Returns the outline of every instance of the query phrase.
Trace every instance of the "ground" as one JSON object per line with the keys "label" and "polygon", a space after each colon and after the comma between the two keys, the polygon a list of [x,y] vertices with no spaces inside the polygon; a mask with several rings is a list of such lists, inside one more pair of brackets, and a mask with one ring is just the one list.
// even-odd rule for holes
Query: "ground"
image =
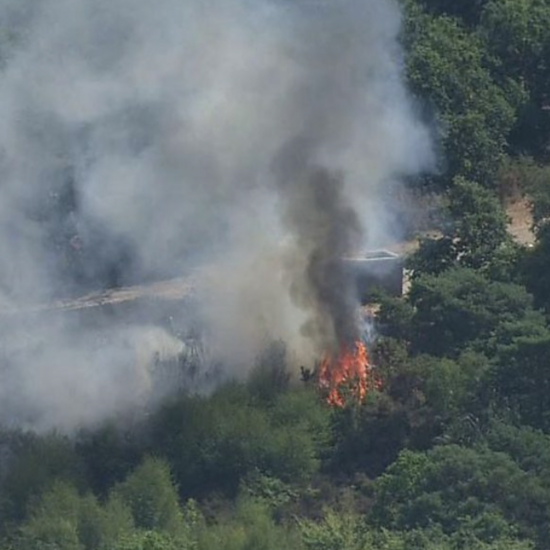
{"label": "ground", "polygon": [[[133,301],[143,298],[155,298],[167,300],[180,300],[191,294],[194,285],[190,279],[184,278],[173,279],[173,280],[125,288],[113,289],[86,295],[77,299],[39,306],[30,309],[39,311],[48,310],[72,310]],[[532,218],[527,199],[520,197],[507,198],[506,210],[510,220],[509,227],[510,234],[520,243],[528,246],[533,244],[535,239],[532,229]],[[418,246],[418,238],[405,241],[398,242],[387,247],[390,251],[403,255],[407,255],[415,251]],[[421,234],[422,237],[437,237],[437,231],[426,231]],[[408,289],[408,276],[405,274],[404,291]],[[9,312],[9,308],[5,308],[4,313]]]}
{"label": "ground", "polygon": [[509,233],[520,243],[528,246],[534,244],[535,238],[532,229],[533,220],[529,206],[529,201],[524,198],[515,198],[509,199],[506,209],[510,221],[509,226]]}

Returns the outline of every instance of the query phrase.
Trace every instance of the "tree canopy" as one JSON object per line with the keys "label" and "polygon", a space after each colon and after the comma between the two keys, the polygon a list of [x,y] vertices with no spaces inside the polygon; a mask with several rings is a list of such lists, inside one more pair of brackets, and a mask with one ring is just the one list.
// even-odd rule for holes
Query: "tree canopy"
{"label": "tree canopy", "polygon": [[[55,432],[38,434],[0,425],[0,550],[509,550],[546,550],[550,536],[550,62],[550,0],[402,0],[404,71],[418,114],[433,128],[440,156],[436,172],[406,183],[424,198],[436,198],[437,218],[406,261],[410,280],[403,298],[378,294],[369,311],[369,355],[376,381],[363,402],[350,401],[345,407],[330,406],[318,387],[317,372],[293,364],[283,342],[273,342],[248,369],[249,377],[227,381],[209,393],[182,392],[129,420],[116,418],[68,437]],[[117,276],[109,267],[79,256],[65,246],[75,203],[70,174],[65,173],[58,195],[44,191],[43,209],[30,214],[45,226],[58,260],[85,279],[89,274],[87,260],[102,280]],[[510,236],[503,198],[513,191],[532,208],[534,244],[525,247]],[[0,24],[0,80],[3,56],[13,43],[26,40],[24,31]],[[105,241],[100,228],[89,228],[94,240]]]}

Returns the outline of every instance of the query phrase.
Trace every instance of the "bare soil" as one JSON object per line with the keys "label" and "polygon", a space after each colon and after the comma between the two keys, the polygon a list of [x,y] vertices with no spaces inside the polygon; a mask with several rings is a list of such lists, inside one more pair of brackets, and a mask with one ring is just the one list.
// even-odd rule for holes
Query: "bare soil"
{"label": "bare soil", "polygon": [[[529,199],[523,197],[506,199],[505,209],[509,219],[508,230],[510,234],[516,242],[526,246],[532,246],[535,241],[535,236],[532,229],[533,221],[530,208]],[[418,238],[413,239],[392,244],[386,248],[391,251],[399,254],[406,255],[411,254],[418,248],[420,238],[436,238],[441,235],[438,231],[426,231],[419,234]]]}
{"label": "bare soil", "polygon": [[536,240],[532,230],[533,220],[531,213],[528,199],[524,198],[517,198],[509,200],[506,206],[506,211],[509,218],[509,224],[508,229],[510,233],[518,243],[528,246],[532,246]]}

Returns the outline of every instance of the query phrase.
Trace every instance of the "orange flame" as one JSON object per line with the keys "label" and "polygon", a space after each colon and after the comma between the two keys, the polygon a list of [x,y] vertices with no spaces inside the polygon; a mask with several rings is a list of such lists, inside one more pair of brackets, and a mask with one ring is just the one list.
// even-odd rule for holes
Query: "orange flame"
{"label": "orange flame", "polygon": [[322,389],[328,390],[327,400],[330,405],[341,407],[345,406],[345,398],[342,392],[345,388],[349,388],[350,392],[360,402],[364,401],[369,390],[373,388],[379,389],[380,383],[372,371],[366,346],[362,341],[356,341],[352,347],[342,346],[339,354],[335,359],[331,354],[327,354],[321,362],[319,370],[319,384]]}

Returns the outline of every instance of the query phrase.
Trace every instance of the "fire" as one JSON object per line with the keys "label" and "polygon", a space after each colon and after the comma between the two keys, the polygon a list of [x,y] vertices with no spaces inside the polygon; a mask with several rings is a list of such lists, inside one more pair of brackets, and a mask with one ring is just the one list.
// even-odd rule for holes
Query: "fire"
{"label": "fire", "polygon": [[369,390],[381,386],[372,371],[366,345],[361,341],[357,341],[351,346],[342,346],[337,357],[327,354],[322,361],[319,368],[319,384],[322,389],[328,389],[327,403],[342,408],[345,404],[345,396],[342,391],[349,387],[349,392],[360,402],[364,401]]}

